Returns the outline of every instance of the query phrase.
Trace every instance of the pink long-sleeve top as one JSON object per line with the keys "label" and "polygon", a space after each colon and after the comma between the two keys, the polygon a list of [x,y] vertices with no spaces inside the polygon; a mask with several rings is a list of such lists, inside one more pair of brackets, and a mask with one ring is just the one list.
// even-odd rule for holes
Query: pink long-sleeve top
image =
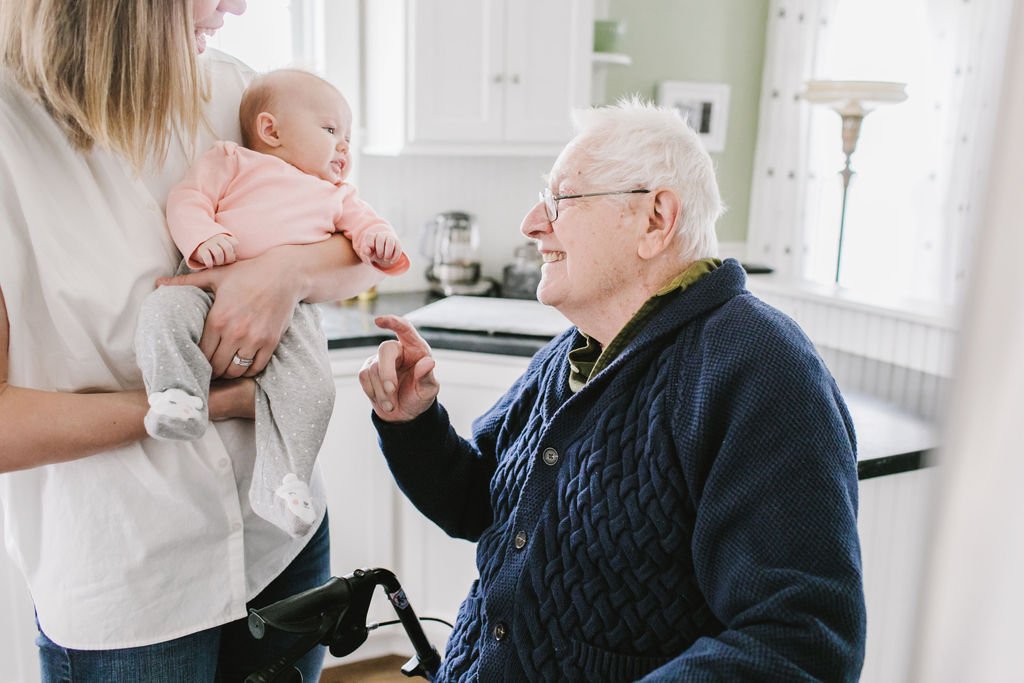
{"label": "pink long-sleeve top", "polygon": [[[197,247],[217,234],[227,234],[237,238],[236,256],[240,260],[254,257],[273,247],[288,244],[308,244],[327,240],[334,232],[341,232],[352,242],[357,254],[361,254],[363,245],[381,231],[394,233],[393,228],[374,211],[370,205],[358,198],[355,187],[348,183],[335,184],[305,173],[278,157],[250,150],[230,141],[218,141],[194,163],[183,180],[171,190],[167,203],[167,218],[170,234],[191,268],[198,270],[205,266],[191,258]],[[374,265],[389,275],[398,275],[409,269],[409,258],[403,253],[398,262],[387,268]]]}

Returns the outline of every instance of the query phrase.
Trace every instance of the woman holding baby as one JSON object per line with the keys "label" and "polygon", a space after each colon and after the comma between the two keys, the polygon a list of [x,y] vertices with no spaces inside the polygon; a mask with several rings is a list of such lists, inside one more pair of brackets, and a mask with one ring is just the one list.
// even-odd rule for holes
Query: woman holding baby
{"label": "woman holding baby", "polygon": [[[253,641],[243,622],[248,609],[320,584],[329,577],[327,520],[322,508],[307,532],[294,537],[253,512],[248,496],[254,462],[255,377],[265,369],[299,302],[317,302],[350,296],[380,281],[381,271],[363,262],[341,233],[307,244],[272,247],[260,255],[209,270],[195,283],[216,294],[199,342],[214,378],[207,402],[212,427],[194,441],[149,439],[143,419],[149,409],[133,341],[139,308],[158,278],[172,274],[182,257],[164,225],[167,196],[197,157],[217,140],[240,141],[238,106],[253,72],[230,57],[205,50],[205,41],[229,15],[244,13],[246,0],[25,0],[0,3],[0,258],[0,488],[6,545],[29,584],[38,620],[43,681],[236,681],[283,653],[288,641]],[[318,648],[300,663],[305,680],[316,680],[324,653]],[[322,483],[315,468],[308,485],[315,499],[323,499]]]}

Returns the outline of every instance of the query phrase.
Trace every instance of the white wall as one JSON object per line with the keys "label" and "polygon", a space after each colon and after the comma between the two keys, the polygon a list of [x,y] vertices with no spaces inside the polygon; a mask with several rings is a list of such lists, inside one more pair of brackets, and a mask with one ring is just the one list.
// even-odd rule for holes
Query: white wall
{"label": "white wall", "polygon": [[536,202],[538,193],[544,186],[543,175],[550,170],[554,157],[539,158],[527,157],[374,157],[365,155],[360,158],[358,185],[361,196],[374,206],[377,211],[394,225],[413,262],[410,272],[398,278],[389,278],[378,288],[383,291],[406,291],[426,288],[423,276],[428,261],[419,253],[418,245],[421,227],[439,212],[455,210],[466,211],[476,216],[480,229],[480,253],[484,274],[500,281],[502,266],[512,261],[514,248],[527,240],[519,231],[520,221]]}
{"label": "white wall", "polygon": [[[420,232],[424,224],[442,211],[461,210],[475,215],[480,229],[480,255],[483,267],[483,275],[501,281],[502,267],[513,260],[513,249],[528,241],[519,230],[521,220],[538,200],[538,194],[545,184],[545,177],[556,157],[436,157],[418,156],[386,157],[362,155],[358,161],[356,182],[361,196],[395,227],[413,263],[409,272],[397,278],[388,278],[377,288],[381,291],[412,291],[427,288],[423,274],[428,264],[419,251]],[[720,242],[721,257],[743,258],[743,243]]]}

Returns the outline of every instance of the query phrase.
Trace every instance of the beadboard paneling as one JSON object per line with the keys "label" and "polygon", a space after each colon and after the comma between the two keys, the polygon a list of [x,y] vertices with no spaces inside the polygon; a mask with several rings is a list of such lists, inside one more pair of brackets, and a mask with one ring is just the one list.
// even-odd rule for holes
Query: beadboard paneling
{"label": "beadboard paneling", "polygon": [[860,679],[862,683],[888,683],[908,680],[914,634],[913,627],[918,605],[919,582],[922,572],[929,517],[930,498],[935,472],[934,467],[860,482],[860,500],[858,526],[861,540],[867,617],[867,641],[865,662]]}
{"label": "beadboard paneling", "polygon": [[363,155],[360,160],[359,194],[394,226],[413,263],[409,272],[397,278],[387,278],[377,287],[382,291],[410,291],[426,289],[427,284],[423,274],[429,264],[418,248],[423,226],[440,212],[456,210],[467,211],[475,216],[480,230],[480,255],[483,275],[500,281],[503,266],[513,260],[513,250],[528,240],[519,231],[521,220],[537,201],[538,193],[545,185],[544,176],[554,163],[554,157],[433,157],[417,156],[383,157]]}

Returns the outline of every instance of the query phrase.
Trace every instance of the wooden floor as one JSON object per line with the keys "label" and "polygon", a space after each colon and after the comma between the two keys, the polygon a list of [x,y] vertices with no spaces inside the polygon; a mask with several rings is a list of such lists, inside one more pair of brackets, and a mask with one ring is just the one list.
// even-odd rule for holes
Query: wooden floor
{"label": "wooden floor", "polygon": [[393,655],[324,669],[320,679],[320,683],[407,683],[411,681],[424,679],[410,679],[403,675],[400,670],[408,658]]}

